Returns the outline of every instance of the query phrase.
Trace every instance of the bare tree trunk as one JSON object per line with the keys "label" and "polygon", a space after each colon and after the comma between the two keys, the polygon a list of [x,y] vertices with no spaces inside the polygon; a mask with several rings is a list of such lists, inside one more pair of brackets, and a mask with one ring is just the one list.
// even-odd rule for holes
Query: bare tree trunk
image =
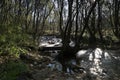
{"label": "bare tree trunk", "polygon": [[[92,36],[93,34],[90,30],[88,24],[91,13],[93,12],[95,7],[96,7],[97,2],[101,1],[100,0],[96,0],[92,5],[89,11],[88,12],[88,13],[84,20],[84,24],[85,24],[83,29],[79,37],[79,42],[80,42],[81,38],[82,40],[83,33],[84,33],[86,28],[87,28],[89,32],[92,37],[90,40],[93,41],[91,40],[95,38],[96,37]],[[79,43],[79,44],[80,44],[80,43]]]}
{"label": "bare tree trunk", "polygon": [[101,2],[98,2],[98,24],[97,22],[98,32],[101,40],[103,43],[103,37],[101,31],[101,26],[102,22],[101,24],[102,17],[101,14],[102,16],[101,7],[102,6]]}
{"label": "bare tree trunk", "polygon": [[75,45],[76,51],[79,47],[79,44],[76,43],[79,43],[78,38],[78,20],[79,10],[78,12],[79,7],[78,0],[76,0],[76,23],[75,36]]}
{"label": "bare tree trunk", "polygon": [[119,7],[120,3],[119,5],[120,1],[116,0],[114,0],[114,23],[115,29],[114,33],[116,37],[120,40],[120,31],[119,18]]}

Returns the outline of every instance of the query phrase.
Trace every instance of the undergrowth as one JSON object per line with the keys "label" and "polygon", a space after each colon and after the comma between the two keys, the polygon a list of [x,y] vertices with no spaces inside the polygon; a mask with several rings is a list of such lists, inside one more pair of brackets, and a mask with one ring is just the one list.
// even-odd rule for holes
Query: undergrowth
{"label": "undergrowth", "polygon": [[11,60],[6,62],[2,64],[1,63],[0,70],[0,80],[16,80],[19,76],[21,74],[24,72],[27,72],[29,69],[26,64],[22,62],[19,60],[13,61],[15,60]]}

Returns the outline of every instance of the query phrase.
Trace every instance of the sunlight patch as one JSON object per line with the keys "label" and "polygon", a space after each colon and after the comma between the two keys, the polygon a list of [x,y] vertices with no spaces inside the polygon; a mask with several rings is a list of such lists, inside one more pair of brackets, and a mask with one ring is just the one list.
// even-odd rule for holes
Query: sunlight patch
{"label": "sunlight patch", "polygon": [[104,52],[104,55],[105,59],[111,59],[111,57],[108,52]]}
{"label": "sunlight patch", "polygon": [[103,51],[99,48],[96,48],[94,52],[95,58],[99,59],[102,58]]}
{"label": "sunlight patch", "polygon": [[85,57],[85,56],[87,52],[87,50],[81,50],[77,52],[76,57],[79,58]]}

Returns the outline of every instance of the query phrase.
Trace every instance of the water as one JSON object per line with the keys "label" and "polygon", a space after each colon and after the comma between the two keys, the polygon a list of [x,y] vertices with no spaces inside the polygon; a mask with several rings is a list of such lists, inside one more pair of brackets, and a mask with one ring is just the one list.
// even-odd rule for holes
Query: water
{"label": "water", "polygon": [[[91,79],[88,80],[120,80],[120,56],[119,52],[116,53],[115,51],[103,50],[99,48],[97,48],[93,50],[88,49],[90,50],[82,50],[78,51],[77,55],[76,53],[77,58],[83,58],[82,59],[82,60],[80,59],[80,63],[81,67],[85,68],[86,73],[88,73],[91,78]],[[62,70],[62,65],[58,62],[53,62],[55,63],[50,63],[49,66],[50,67],[53,69],[56,69],[60,71]],[[69,62],[70,63],[72,64],[70,65],[76,65],[76,60],[71,59]],[[67,71],[67,73],[70,73],[70,70],[68,66]],[[86,78],[83,78],[86,80],[87,76]],[[73,72],[72,72],[73,74],[75,73]]]}
{"label": "water", "polygon": [[[40,42],[39,47],[62,47],[62,39],[60,38],[58,38],[54,36],[43,36],[41,37],[40,38]],[[74,41],[71,40],[69,44],[71,47],[74,47],[75,45]]]}
{"label": "water", "polygon": [[[104,79],[103,78],[106,80],[112,79],[113,80],[119,80],[120,72],[119,73],[120,69],[120,58],[119,60],[120,55],[114,55],[114,56],[112,55],[116,53],[110,53],[110,51],[99,49],[101,48],[97,48],[95,49],[91,52],[89,54],[89,51],[87,56],[84,56],[83,60],[81,62],[81,66],[86,68],[92,76],[94,76],[100,79]],[[119,79],[116,79],[117,78]]]}
{"label": "water", "polygon": [[[95,48],[94,50],[92,49],[85,50],[81,50],[76,53],[76,58],[78,58],[80,62],[81,67],[85,68],[86,73],[92,78],[87,79],[87,75],[83,80],[120,80],[120,51],[118,50],[103,50],[100,48]],[[47,38],[49,37],[42,37],[40,44],[40,46],[49,47],[55,47],[56,45],[58,46],[62,46],[62,40],[59,38],[53,37]],[[62,66],[59,62],[55,61],[51,62],[53,63],[48,64],[48,68],[49,67],[53,70],[55,69],[59,71],[62,71]],[[50,54],[51,57],[55,58],[59,53],[59,51],[51,51]],[[72,65],[76,65],[76,60],[72,60],[72,58],[68,63]],[[67,71],[67,73],[70,73],[71,72],[68,66]],[[71,42],[70,45],[73,46],[74,46],[74,42]],[[74,73],[73,71],[72,73]]]}
{"label": "water", "polygon": [[57,38],[54,36],[43,36],[41,37],[40,38],[40,42],[39,47],[55,47],[56,46],[57,47],[61,47],[62,45],[62,39],[61,38]]}

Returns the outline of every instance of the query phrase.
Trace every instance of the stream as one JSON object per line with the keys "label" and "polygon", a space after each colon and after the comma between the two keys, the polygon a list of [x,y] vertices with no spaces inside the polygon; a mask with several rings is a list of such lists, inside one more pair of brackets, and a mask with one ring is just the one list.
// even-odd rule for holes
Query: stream
{"label": "stream", "polygon": [[[80,63],[81,67],[85,68],[85,69],[84,73],[87,75],[81,80],[120,80],[120,50],[103,50],[100,48],[96,48],[94,49],[80,50],[76,53],[76,57],[79,59],[80,57]],[[45,42],[41,42],[40,46],[45,46],[46,48],[46,46],[50,47],[52,46],[54,47],[57,43],[57,46],[62,46],[60,37],[59,39],[55,38],[52,38],[48,40],[42,40]],[[56,69],[60,71],[62,70],[62,65],[58,62],[57,61],[53,61],[53,63],[48,64],[48,68],[49,67],[52,69]],[[55,51],[49,51],[50,56],[54,58],[59,54],[59,51],[53,50]],[[69,62],[71,63],[69,64],[76,65],[76,60],[72,59]],[[69,67],[67,70],[67,73],[71,72],[70,71]],[[74,71],[73,74],[74,76]],[[89,75],[89,79],[88,77]],[[46,42],[47,41],[49,42]]]}
{"label": "stream", "polygon": [[[103,51],[102,49],[98,48],[96,48],[96,49],[91,52],[91,50],[89,53],[89,50],[80,50],[77,54],[82,56],[82,60],[80,60],[80,63],[81,67],[85,68],[85,71],[86,75],[91,77],[92,78],[87,80],[91,80],[120,80],[120,53],[119,51],[107,50]],[[49,64],[48,66],[52,68],[50,69],[56,69],[60,71],[62,71],[62,66],[59,62],[55,61],[54,62]],[[69,63],[73,64],[72,65],[76,64],[76,61],[73,59],[71,59]],[[67,73],[70,73],[71,75],[70,71],[69,66],[67,69]],[[57,53],[51,53],[51,56],[54,56],[52,55]],[[74,75],[74,71],[72,74]],[[86,80],[87,79],[84,79],[82,80]],[[84,53],[84,54],[82,53],[83,51]],[[78,55],[77,57],[79,57]]]}

